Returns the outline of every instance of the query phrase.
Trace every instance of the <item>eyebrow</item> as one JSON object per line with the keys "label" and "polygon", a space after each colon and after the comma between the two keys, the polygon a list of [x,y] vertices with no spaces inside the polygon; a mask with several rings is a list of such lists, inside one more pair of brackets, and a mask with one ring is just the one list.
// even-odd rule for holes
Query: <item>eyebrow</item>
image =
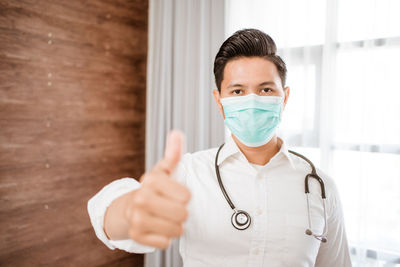
{"label": "eyebrow", "polygon": [[[271,81],[266,81],[262,83],[257,86],[264,86],[271,85],[276,86],[275,82]],[[241,84],[237,84],[239,83],[230,85],[227,87],[228,89],[234,87],[243,87],[243,85]]]}

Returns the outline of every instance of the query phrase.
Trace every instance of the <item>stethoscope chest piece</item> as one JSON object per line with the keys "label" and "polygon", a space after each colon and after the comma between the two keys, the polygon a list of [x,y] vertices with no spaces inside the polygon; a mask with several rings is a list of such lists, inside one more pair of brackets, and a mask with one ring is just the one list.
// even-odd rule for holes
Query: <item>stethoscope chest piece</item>
{"label": "stethoscope chest piece", "polygon": [[249,227],[251,223],[251,219],[250,215],[246,212],[242,210],[235,210],[233,214],[232,215],[231,220],[232,224],[236,229],[240,230],[244,230],[248,228]]}

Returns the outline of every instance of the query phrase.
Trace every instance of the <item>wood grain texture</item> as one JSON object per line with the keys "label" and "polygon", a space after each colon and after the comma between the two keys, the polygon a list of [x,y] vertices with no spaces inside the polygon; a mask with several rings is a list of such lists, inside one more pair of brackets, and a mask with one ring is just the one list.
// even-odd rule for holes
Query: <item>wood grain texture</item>
{"label": "wood grain texture", "polygon": [[77,0],[60,1],[42,0],[0,0],[0,266],[100,266],[143,266],[143,256],[110,250],[97,239],[91,226],[87,212],[87,201],[106,184],[118,178],[129,177],[139,178],[144,171],[147,31],[148,1],[100,0],[81,1]]}

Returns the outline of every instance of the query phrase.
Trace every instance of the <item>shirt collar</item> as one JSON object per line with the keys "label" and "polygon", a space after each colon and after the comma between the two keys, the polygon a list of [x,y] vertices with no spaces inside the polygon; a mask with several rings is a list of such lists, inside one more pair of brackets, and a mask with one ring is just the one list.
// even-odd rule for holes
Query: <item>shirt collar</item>
{"label": "shirt collar", "polygon": [[278,137],[278,142],[280,146],[280,152],[279,150],[278,154],[282,153],[286,158],[289,162],[292,168],[296,170],[295,165],[288,149],[285,141],[280,137]]}
{"label": "shirt collar", "polygon": [[[231,135],[230,134],[225,144],[221,150],[218,157],[218,161],[217,162],[218,166],[230,157],[238,154],[242,154],[241,150],[239,148],[235,142]],[[284,141],[281,137],[278,137],[278,144],[280,145],[280,149],[278,153],[271,158],[271,160],[281,155],[281,154],[286,158],[284,159],[288,160],[292,168],[295,169],[295,164],[294,166],[293,160]],[[242,158],[245,158],[244,154]]]}
{"label": "shirt collar", "polygon": [[217,162],[218,166],[228,158],[236,154],[241,153],[241,152],[237,145],[233,139],[231,135],[229,135],[229,136],[223,147],[220,152],[218,157],[218,161]]}

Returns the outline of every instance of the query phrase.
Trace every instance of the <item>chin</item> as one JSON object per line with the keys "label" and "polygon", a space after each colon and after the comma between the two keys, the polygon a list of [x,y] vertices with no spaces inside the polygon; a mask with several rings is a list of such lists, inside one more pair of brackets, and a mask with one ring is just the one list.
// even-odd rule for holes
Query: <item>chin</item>
{"label": "chin", "polygon": [[249,146],[240,141],[232,132],[232,136],[236,143],[240,143],[241,146],[245,148],[251,149],[267,147],[268,146],[272,143],[275,143],[276,141],[276,139],[277,137],[275,133],[270,140],[266,143],[258,146]]}

